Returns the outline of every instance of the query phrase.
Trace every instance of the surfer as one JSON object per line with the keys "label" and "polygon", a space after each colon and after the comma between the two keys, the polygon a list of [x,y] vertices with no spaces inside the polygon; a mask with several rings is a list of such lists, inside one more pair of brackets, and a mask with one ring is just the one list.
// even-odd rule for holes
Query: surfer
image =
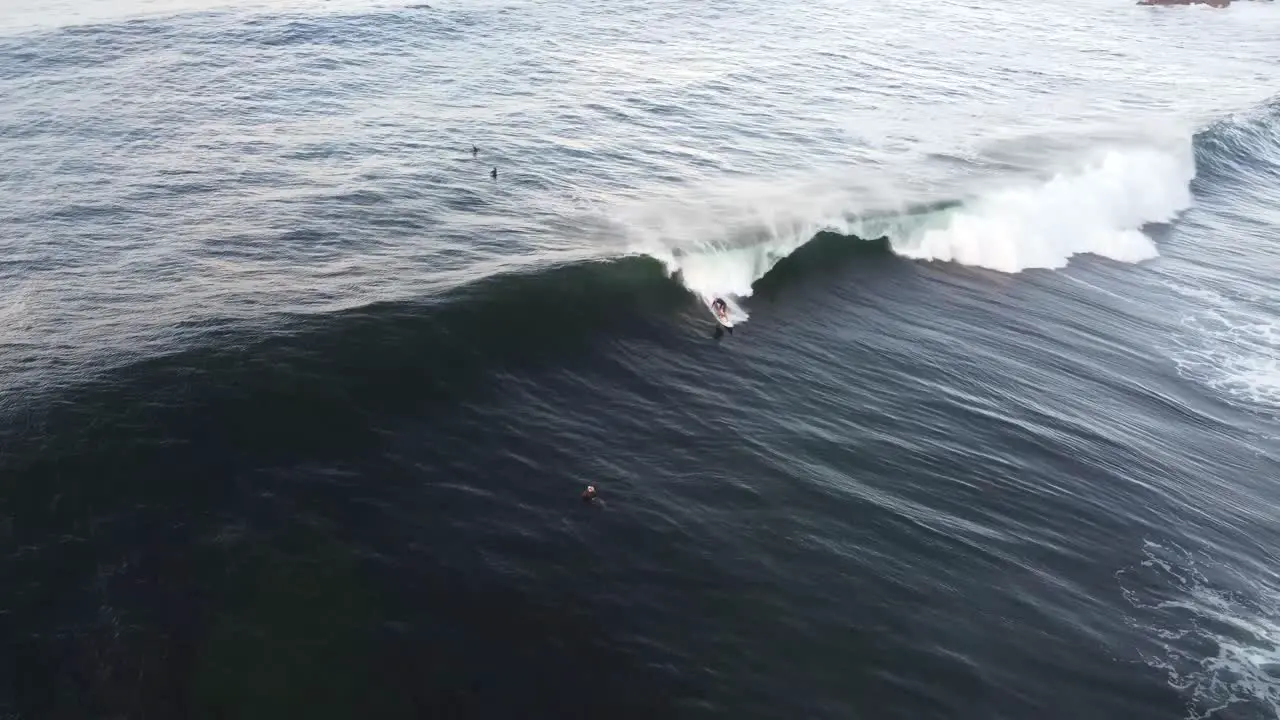
{"label": "surfer", "polygon": [[478,147],[477,147],[473,144],[471,151],[472,150],[473,157],[476,157],[478,154]]}
{"label": "surfer", "polygon": [[496,168],[497,167],[493,168],[490,174],[493,179],[497,179],[498,175],[498,173]]}
{"label": "surfer", "polygon": [[721,298],[717,298],[713,301],[712,306],[713,310],[722,323],[732,331],[732,327],[729,321],[727,303]]}

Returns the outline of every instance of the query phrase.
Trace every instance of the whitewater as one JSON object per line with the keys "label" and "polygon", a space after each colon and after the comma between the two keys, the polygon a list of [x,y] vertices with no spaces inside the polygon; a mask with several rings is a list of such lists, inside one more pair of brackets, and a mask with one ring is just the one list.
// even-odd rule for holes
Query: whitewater
{"label": "whitewater", "polygon": [[1063,269],[1074,255],[1091,254],[1124,263],[1138,263],[1160,255],[1145,227],[1172,221],[1192,204],[1191,183],[1196,174],[1193,143],[1188,136],[1176,144],[1105,146],[1085,150],[1040,177],[982,178],[980,191],[962,199],[906,197],[887,187],[838,188],[829,178],[819,183],[801,183],[790,193],[765,183],[740,184],[713,197],[705,194],[631,212],[620,220],[634,238],[631,250],[661,260],[670,275],[706,304],[718,296],[728,300],[739,323],[749,317],[741,302],[753,294],[753,285],[783,259],[824,230],[848,236],[851,242],[887,237],[892,251],[905,259],[958,263],[1012,274],[1031,269]]}

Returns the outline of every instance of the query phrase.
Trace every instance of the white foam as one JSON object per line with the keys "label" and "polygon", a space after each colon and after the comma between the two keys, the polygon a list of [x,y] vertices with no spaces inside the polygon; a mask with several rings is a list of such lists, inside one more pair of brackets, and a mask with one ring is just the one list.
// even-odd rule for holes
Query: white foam
{"label": "white foam", "polygon": [[1172,357],[1181,376],[1203,383],[1227,398],[1257,410],[1280,411],[1280,316],[1262,311],[1262,306],[1235,301],[1219,293],[1201,290],[1194,294],[1203,309],[1181,319],[1185,331],[1172,339],[1178,345]]}
{"label": "white foam", "polygon": [[[1272,717],[1280,717],[1280,610],[1272,578],[1246,577],[1215,565],[1209,557],[1189,552],[1171,543],[1161,544],[1147,541],[1143,550],[1146,559],[1117,573],[1122,593],[1133,609],[1131,624],[1148,632],[1158,651],[1141,653],[1148,665],[1165,673],[1170,686],[1187,697],[1187,720],[1213,718],[1225,707],[1242,705],[1269,710]],[[1229,577],[1237,589],[1228,590],[1206,577],[1211,568],[1214,574]]]}
{"label": "white foam", "polygon": [[1075,169],[1058,174],[1045,182],[1013,186],[987,193],[950,214],[945,225],[893,240],[894,251],[915,259],[950,261],[1012,273],[1031,268],[1062,268],[1074,254],[1090,253],[1133,264],[1159,255],[1154,243],[1140,231],[1145,224],[1172,220],[1192,203],[1190,183],[1196,173],[1190,141],[1175,149],[1146,148],[1110,149]]}

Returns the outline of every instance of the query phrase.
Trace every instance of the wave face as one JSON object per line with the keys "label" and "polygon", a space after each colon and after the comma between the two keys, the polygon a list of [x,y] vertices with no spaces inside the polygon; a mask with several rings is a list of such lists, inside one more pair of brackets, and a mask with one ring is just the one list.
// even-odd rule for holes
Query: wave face
{"label": "wave face", "polygon": [[1200,176],[1213,185],[1205,190],[1212,190],[1212,186],[1229,187],[1233,192],[1261,186],[1270,191],[1271,187],[1267,180],[1273,180],[1280,172],[1280,96],[1252,111],[1226,118],[1214,123],[1196,136],[1195,144],[1197,164],[1200,170]]}
{"label": "wave face", "polygon": [[1280,317],[1274,302],[1274,253],[1274,228],[1280,224],[1280,212],[1275,209],[1276,178],[1280,178],[1280,98],[1259,108],[1222,119],[1196,135],[1196,157],[1200,171],[1194,188],[1202,206],[1212,209],[1212,217],[1189,217],[1192,223],[1203,223],[1206,240],[1163,277],[1163,284],[1187,302],[1178,331],[1171,339],[1174,362],[1182,376],[1206,385],[1231,402],[1273,418],[1280,409]]}

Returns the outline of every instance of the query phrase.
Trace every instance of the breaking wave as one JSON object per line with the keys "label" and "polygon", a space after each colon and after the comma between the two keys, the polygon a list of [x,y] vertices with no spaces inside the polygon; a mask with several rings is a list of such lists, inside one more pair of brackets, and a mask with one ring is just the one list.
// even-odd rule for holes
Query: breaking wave
{"label": "breaking wave", "polygon": [[[1118,147],[1101,150],[1046,178],[1020,178],[967,199],[866,210],[853,191],[803,187],[796,191],[738,192],[713,200],[668,202],[644,215],[624,218],[634,251],[655,258],[690,291],[707,303],[717,296],[733,300],[751,296],[755,284],[783,259],[823,232],[861,238],[887,237],[892,253],[909,259],[952,262],[1010,273],[1036,268],[1063,268],[1074,255],[1092,254],[1131,264],[1158,256],[1154,241],[1142,230],[1149,225],[1169,222],[1192,204],[1191,183],[1197,170],[1192,144],[1188,138],[1178,147]],[[735,303],[736,315],[743,320],[748,315]]]}
{"label": "breaking wave", "polygon": [[894,242],[895,251],[909,258],[950,261],[1012,273],[1034,268],[1063,268],[1072,256],[1088,253],[1127,263],[1136,263],[1159,255],[1154,242],[1141,230],[1148,224],[1169,222],[1192,204],[1190,184],[1195,175],[1194,156],[1189,142],[1179,150],[1149,149],[1109,150],[1075,168],[1037,184],[1005,188],[972,200],[947,217],[942,227],[926,229]]}

